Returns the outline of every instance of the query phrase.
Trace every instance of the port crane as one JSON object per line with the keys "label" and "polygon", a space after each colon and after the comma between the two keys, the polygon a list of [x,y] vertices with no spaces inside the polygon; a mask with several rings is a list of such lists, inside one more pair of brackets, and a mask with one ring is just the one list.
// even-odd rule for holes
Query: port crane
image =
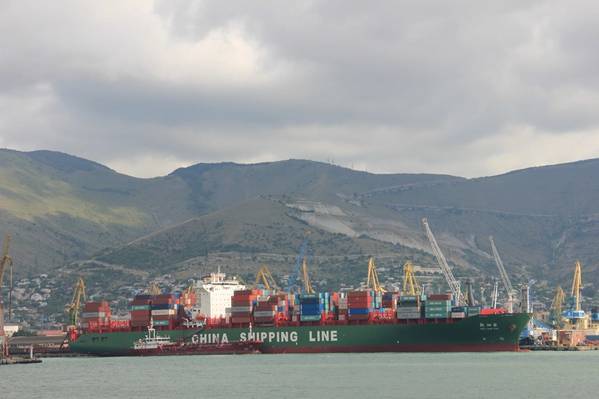
{"label": "port crane", "polygon": [[515,296],[515,292],[505,268],[497,250],[493,237],[489,235],[489,239],[491,244],[491,248],[494,260],[499,271],[500,276],[506,292],[507,298],[506,307],[508,312],[511,313],[513,312],[514,302]]}
{"label": "port crane", "polygon": [[367,288],[374,290],[376,292],[381,292],[379,293],[385,292],[385,290],[380,283],[374,259],[373,257],[370,257],[368,263],[368,268],[367,285],[366,283]]}
{"label": "port crane", "polygon": [[278,290],[279,288],[276,282],[269,269],[266,265],[260,267],[256,277],[254,285],[257,286],[260,284],[267,290]]}
{"label": "port crane", "polygon": [[[286,290],[287,292],[291,292],[295,289],[302,292],[302,285],[304,291],[309,291],[308,288],[313,291],[311,285],[307,271],[308,243],[308,237],[309,231],[306,231],[304,240],[301,245],[297,257],[296,255],[296,260],[293,274],[289,278]],[[300,285],[300,279],[304,283]]]}
{"label": "port crane", "polygon": [[8,348],[8,343],[7,338],[5,334],[4,327],[4,314],[3,295],[2,290],[4,273],[7,266],[11,268],[11,276],[12,274],[12,259],[9,254],[9,252],[11,237],[9,234],[6,234],[4,240],[2,253],[2,257],[0,259],[0,359],[9,357]]}
{"label": "port crane", "polygon": [[563,307],[565,300],[565,293],[561,287],[562,286],[558,286],[554,297],[552,302],[551,309],[551,317],[553,322],[555,326],[559,328],[563,327]]}
{"label": "port crane", "polygon": [[454,276],[449,266],[445,257],[442,252],[428,223],[427,218],[423,218],[421,221],[433,251],[433,253],[451,291],[453,295],[455,303],[459,306],[465,302],[461,291],[460,283]]}
{"label": "port crane", "polygon": [[156,282],[151,282],[147,290],[147,294],[150,295],[160,295],[162,292],[160,288],[157,284]]}
{"label": "port crane", "polygon": [[310,278],[308,273],[307,262],[306,258],[304,257],[302,264],[302,273],[303,289],[304,293],[309,294],[311,294],[315,293],[314,289],[313,289]]}
{"label": "port crane", "polygon": [[69,321],[71,326],[77,326],[79,315],[80,310],[82,303],[87,300],[85,286],[85,282],[81,276],[77,281],[74,287],[74,291],[72,299],[70,303],[65,306],[65,311],[69,316]]}
{"label": "port crane", "polygon": [[403,270],[404,272],[403,277],[402,294],[405,294],[413,296],[420,295],[421,291],[420,287],[417,283],[415,277],[412,262],[408,260],[404,265]]}
{"label": "port crane", "polygon": [[572,285],[571,290],[571,295],[574,300],[574,308],[573,310],[577,311],[581,311],[581,298],[582,282],[581,265],[580,261],[577,260],[575,264],[575,268]]}
{"label": "port crane", "polygon": [[491,295],[491,306],[494,310],[495,309],[497,308],[498,294],[498,281],[495,279],[494,281],[492,294]]}

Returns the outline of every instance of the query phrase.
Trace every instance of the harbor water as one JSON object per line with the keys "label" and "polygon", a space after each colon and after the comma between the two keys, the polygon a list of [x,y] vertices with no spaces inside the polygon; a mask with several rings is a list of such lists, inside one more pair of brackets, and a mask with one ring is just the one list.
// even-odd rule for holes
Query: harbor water
{"label": "harbor water", "polygon": [[586,352],[477,353],[411,354],[394,353],[372,354],[252,355],[230,355],[130,358],[45,358],[42,364],[0,367],[0,391],[3,399],[16,398],[174,398],[328,398],[483,398],[490,399],[545,398],[588,397],[596,397],[599,390],[599,351]]}

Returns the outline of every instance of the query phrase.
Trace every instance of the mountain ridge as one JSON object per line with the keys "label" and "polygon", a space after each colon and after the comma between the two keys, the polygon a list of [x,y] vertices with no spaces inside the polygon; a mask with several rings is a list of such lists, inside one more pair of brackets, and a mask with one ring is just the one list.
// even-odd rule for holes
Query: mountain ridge
{"label": "mountain ridge", "polygon": [[[377,174],[314,161],[296,159],[248,164],[229,162],[196,164],[176,169],[167,175],[151,178],[140,178],[124,175],[96,162],[54,151],[21,152],[1,149],[0,154],[0,233],[11,231],[14,236],[14,255],[23,265],[22,272],[34,273],[62,266],[68,262],[111,256],[129,243],[142,242],[159,246],[160,241],[151,242],[162,231],[188,230],[180,225],[191,220],[229,220],[229,228],[221,240],[234,240],[231,245],[247,251],[249,238],[233,234],[252,218],[242,211],[248,202],[261,201],[261,212],[266,215],[265,204],[272,204],[272,213],[297,234],[303,228],[325,234],[331,241],[331,248],[336,248],[347,239],[359,246],[358,240],[367,239],[385,249],[400,248],[411,253],[430,252],[420,224],[421,217],[428,217],[439,241],[451,262],[459,269],[494,273],[487,235],[494,235],[509,273],[521,279],[545,276],[555,282],[570,273],[569,265],[579,255],[589,267],[585,270],[589,283],[599,284],[599,250],[595,250],[594,235],[599,229],[599,158],[522,169],[494,176],[470,178],[440,174],[416,173]],[[261,224],[259,230],[264,240],[275,239],[269,227]],[[217,239],[207,232],[213,246],[208,252],[221,250]],[[168,269],[174,265],[166,261],[157,266]],[[236,215],[236,220],[228,219],[228,212]],[[181,248],[182,253],[193,252],[190,248]]]}

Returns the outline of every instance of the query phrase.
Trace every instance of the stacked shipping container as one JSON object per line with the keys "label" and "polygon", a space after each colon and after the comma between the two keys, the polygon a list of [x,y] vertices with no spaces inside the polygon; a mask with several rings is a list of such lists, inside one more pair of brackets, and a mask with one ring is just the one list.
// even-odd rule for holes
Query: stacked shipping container
{"label": "stacked shipping container", "polygon": [[252,313],[254,304],[256,301],[258,296],[262,294],[261,290],[253,289],[248,290],[239,290],[234,292],[231,301],[231,322],[235,324],[249,324],[252,320]]}
{"label": "stacked shipping container", "polygon": [[151,315],[154,325],[173,328],[177,322],[178,304],[178,299],[176,294],[163,294],[154,296],[151,301]]}
{"label": "stacked shipping container", "polygon": [[348,320],[368,320],[373,309],[373,295],[372,291],[368,290],[362,291],[352,291],[348,292],[347,296],[348,310]]}
{"label": "stacked shipping container", "polygon": [[299,303],[300,312],[300,321],[307,322],[312,322],[321,320],[324,309],[324,305],[322,302],[322,294],[304,294],[299,296],[298,301],[295,303]]}
{"label": "stacked shipping container", "polygon": [[83,311],[81,315],[82,321],[81,325],[84,328],[94,329],[107,327],[110,325],[111,315],[111,310],[108,302],[104,301],[98,302],[86,302],[84,306]]}
{"label": "stacked shipping container", "polygon": [[448,318],[452,309],[451,294],[431,294],[427,296],[425,304],[425,318]]}
{"label": "stacked shipping container", "polygon": [[416,296],[400,295],[397,302],[397,307],[396,314],[398,319],[408,320],[413,319],[417,319],[421,318],[420,296]]}

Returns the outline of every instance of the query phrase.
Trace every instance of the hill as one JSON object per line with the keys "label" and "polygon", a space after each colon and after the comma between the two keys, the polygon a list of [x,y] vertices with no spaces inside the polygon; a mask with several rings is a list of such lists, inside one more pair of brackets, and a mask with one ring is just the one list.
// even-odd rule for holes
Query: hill
{"label": "hill", "polygon": [[15,237],[14,257],[19,260],[21,273],[40,273],[73,261],[82,261],[92,258],[100,262],[152,273],[182,270],[204,254],[224,254],[223,265],[234,266],[229,254],[239,257],[270,253],[281,257],[281,273],[296,250],[306,229],[324,241],[315,245],[315,255],[349,254],[348,248],[360,249],[361,253],[429,253],[429,245],[420,225],[420,218],[428,217],[440,243],[459,275],[496,275],[487,237],[493,234],[508,270],[516,281],[535,279],[553,282],[568,280],[575,258],[583,261],[587,288],[599,283],[599,250],[595,244],[599,220],[599,159],[520,170],[497,176],[469,179],[444,175],[420,174],[371,174],[313,161],[293,160],[245,165],[231,163],[199,164],[177,170],[167,176],[143,179],[122,175],[102,165],[66,154],[47,151],[22,152],[0,149],[0,232],[11,231]]}
{"label": "hill", "polygon": [[49,151],[22,152],[3,149],[0,153],[0,233],[10,232],[15,236],[13,254],[20,264],[18,273],[40,273],[76,260],[83,260],[106,248],[118,246],[145,235],[253,198],[270,195],[335,200],[341,197],[381,187],[393,187],[406,184],[435,184],[439,181],[460,180],[456,177],[421,174],[375,175],[317,162],[297,160],[247,165],[229,163],[215,164],[200,164],[178,170],[167,176],[150,179],[141,179],[123,175],[97,163],[66,154]]}

